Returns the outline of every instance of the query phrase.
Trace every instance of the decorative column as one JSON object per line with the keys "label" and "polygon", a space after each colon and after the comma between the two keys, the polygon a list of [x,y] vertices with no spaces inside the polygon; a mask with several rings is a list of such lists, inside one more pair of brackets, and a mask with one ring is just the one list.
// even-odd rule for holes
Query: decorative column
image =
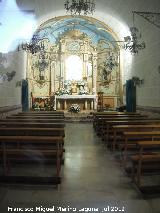
{"label": "decorative column", "polygon": [[67,108],[66,98],[65,100],[64,98],[64,110],[68,109]]}
{"label": "decorative column", "polygon": [[85,110],[87,110],[87,98],[85,101],[85,105],[84,106]]}
{"label": "decorative column", "polygon": [[60,110],[60,101],[59,100],[55,101],[57,102],[57,109]]}
{"label": "decorative column", "polygon": [[93,106],[94,102],[93,99],[92,101],[91,99],[91,110],[93,110],[94,104]]}
{"label": "decorative column", "polygon": [[83,56],[83,78],[86,78],[87,76],[87,67],[88,57],[88,53],[84,53]]}
{"label": "decorative column", "polygon": [[[94,52],[93,55],[93,60],[92,58],[93,62],[93,75],[92,79],[93,83],[92,81],[93,89],[93,94],[96,94],[97,90],[96,85],[97,78],[96,80],[97,76],[97,53]],[[94,109],[97,109],[97,103],[98,102],[94,101]]]}
{"label": "decorative column", "polygon": [[26,73],[26,77],[25,74],[22,79],[27,79],[28,81],[28,91],[29,95],[28,98],[28,102],[31,109],[32,105],[31,95],[30,95],[32,91],[32,96],[34,96],[34,90],[33,92],[34,87],[33,86],[33,82],[32,78],[34,78],[34,73],[32,68],[33,64],[32,54],[28,53],[27,53],[23,51],[24,56],[26,60],[25,63],[26,69],[25,67],[24,72]]}
{"label": "decorative column", "polygon": [[118,105],[117,103],[118,101],[117,96],[115,96],[114,99],[114,107],[115,109]]}
{"label": "decorative column", "polygon": [[62,52],[61,59],[61,71],[62,83],[62,87],[64,87],[64,83],[65,69],[65,57],[63,53]]}
{"label": "decorative column", "polygon": [[55,92],[55,69],[56,71],[55,66],[55,61],[52,61],[50,67],[50,71],[51,77],[50,82],[51,80],[51,93]]}
{"label": "decorative column", "polygon": [[66,40],[62,39],[60,41],[60,76],[62,80],[62,87],[64,87],[64,82],[65,78],[64,80],[65,74],[65,45],[66,47],[65,41]]}
{"label": "decorative column", "polygon": [[85,79],[87,76],[87,69],[88,55],[88,40],[84,40],[83,45],[83,78]]}
{"label": "decorative column", "polygon": [[54,110],[56,110],[57,106],[57,99],[55,94],[55,101],[54,106]]}

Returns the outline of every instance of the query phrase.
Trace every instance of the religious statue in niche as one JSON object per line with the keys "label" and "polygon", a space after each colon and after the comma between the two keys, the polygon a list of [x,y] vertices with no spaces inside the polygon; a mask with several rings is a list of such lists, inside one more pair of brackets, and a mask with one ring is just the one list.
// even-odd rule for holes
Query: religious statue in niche
{"label": "religious statue in niche", "polygon": [[71,90],[72,94],[77,94],[77,85],[76,81],[73,81],[72,83]]}
{"label": "religious statue in niche", "polygon": [[79,95],[85,95],[89,94],[88,89],[88,87],[86,86],[80,86],[79,93]]}

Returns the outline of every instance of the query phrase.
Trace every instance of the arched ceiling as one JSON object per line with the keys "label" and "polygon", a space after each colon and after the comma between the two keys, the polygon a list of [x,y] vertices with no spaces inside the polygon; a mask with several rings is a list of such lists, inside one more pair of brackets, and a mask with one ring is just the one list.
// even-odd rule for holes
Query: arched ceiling
{"label": "arched ceiling", "polygon": [[103,40],[110,42],[115,46],[117,45],[115,41],[116,40],[115,35],[114,35],[112,30],[107,26],[94,18],[81,16],[81,17],[64,16],[62,17],[54,18],[49,20],[45,22],[39,27],[37,31],[40,37],[44,37],[49,38],[50,42],[54,43],[58,42],[59,38],[68,32],[72,30],[78,30],[87,35],[91,40],[93,45],[97,46],[98,41]]}

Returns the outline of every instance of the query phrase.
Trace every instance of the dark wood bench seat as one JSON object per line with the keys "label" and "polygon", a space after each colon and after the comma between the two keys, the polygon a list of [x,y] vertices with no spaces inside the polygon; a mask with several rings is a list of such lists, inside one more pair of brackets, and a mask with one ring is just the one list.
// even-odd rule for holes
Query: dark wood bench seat
{"label": "dark wood bench seat", "polygon": [[105,120],[109,119],[110,118],[117,118],[130,117],[134,117],[132,118],[140,116],[138,117],[148,117],[146,115],[132,114],[112,114],[114,115],[110,114],[105,114],[107,115],[95,115],[93,121],[93,126],[96,127],[96,125],[100,124],[99,123],[104,121]]}
{"label": "dark wood bench seat", "polygon": [[0,133],[1,137],[2,135],[6,135],[10,136],[8,135],[14,136],[19,135],[20,137],[20,135],[41,136],[61,136],[65,137],[65,132],[64,128],[41,128],[31,127],[33,128],[29,127],[0,127]]}
{"label": "dark wood bench seat", "polygon": [[135,113],[121,112],[113,111],[115,112],[94,112],[93,115],[93,126],[95,129],[98,124],[98,119],[101,118],[106,117],[104,116],[108,117],[106,116],[110,117],[114,117],[115,115],[115,117],[120,116],[124,117],[122,116],[131,116],[129,115],[133,116],[131,115],[136,116],[141,114],[139,113]]}
{"label": "dark wood bench seat", "polygon": [[[160,140],[160,131],[147,131],[143,132],[123,132],[124,138],[124,144],[123,149],[124,147],[123,154],[124,165],[126,165],[126,162],[128,158],[128,152],[130,144],[132,144],[136,145],[137,143],[137,141],[142,141],[147,140],[145,141],[149,140],[148,141]],[[121,147],[122,149],[122,144]]]}
{"label": "dark wood bench seat", "polygon": [[64,112],[62,111],[28,111],[26,112],[20,112],[17,114],[22,115],[64,115]]}
{"label": "dark wood bench seat", "polygon": [[28,122],[22,121],[24,122],[14,121],[7,122],[3,121],[5,122],[0,122],[0,127],[14,127],[12,126],[17,127],[28,127],[32,128],[30,127],[45,128],[61,128],[65,127],[65,124],[63,123],[51,123],[45,122],[47,123],[35,122]]}
{"label": "dark wood bench seat", "polygon": [[[31,162],[38,161],[44,161],[48,160],[48,157],[55,159],[58,155],[61,160],[63,154],[63,150],[62,149],[58,150],[53,149],[45,149],[44,145],[43,148],[44,149],[38,149],[38,151],[36,146],[36,150],[34,149],[32,149],[24,148],[24,146],[20,146],[22,147],[16,149],[14,148],[7,148],[6,152],[7,160],[16,160],[24,162],[24,159],[27,159],[27,161],[33,161]],[[3,151],[4,150],[0,149],[0,154],[2,158],[3,152]],[[37,157],[38,155],[39,159]]]}
{"label": "dark wood bench seat", "polygon": [[[120,141],[124,140],[123,139],[123,132],[127,131],[132,132],[130,131],[136,132],[134,131],[138,132],[142,131],[140,132],[149,131],[160,131],[160,123],[158,124],[146,124],[141,125],[137,124],[133,125],[116,125],[112,126],[113,132],[110,130],[109,135],[109,142],[110,140],[112,150],[114,151],[116,147],[116,145],[118,146]],[[111,138],[110,134],[111,135],[113,136],[113,140],[111,142]]]}
{"label": "dark wood bench seat", "polygon": [[[16,148],[18,149],[12,148],[12,149],[10,148],[6,150],[7,159],[8,158],[13,156],[17,156],[15,157],[20,156],[18,157],[23,156],[25,156],[30,157],[28,156],[33,156],[33,154],[37,154],[38,153],[42,155],[43,157],[47,156],[51,156],[51,157],[59,155],[57,156],[61,156],[63,151],[64,150],[59,150],[51,149],[53,150],[49,149],[45,150],[43,146],[43,150],[39,150],[35,152],[36,151],[32,149]],[[3,152],[2,148],[1,150],[0,148],[1,157],[3,153]]]}
{"label": "dark wood bench seat", "polygon": [[130,120],[128,121],[132,120],[130,121],[135,120],[145,120],[149,119],[145,116],[140,116],[142,115],[136,116],[138,115],[134,116],[124,115],[126,116],[121,117],[117,116],[113,117],[108,117],[100,118],[98,119],[96,124],[95,126],[95,130],[98,135],[101,135],[98,133],[103,132],[104,132],[104,131],[106,128],[106,122],[109,121],[125,121]]}
{"label": "dark wood bench seat", "polygon": [[114,134],[113,130],[113,126],[128,125],[152,125],[156,124],[154,125],[160,124],[160,119],[141,119],[139,120],[119,120],[105,121],[104,129],[101,131],[103,135],[103,137],[106,142],[107,145],[107,147],[110,142],[109,139],[110,141],[111,135],[113,140],[113,134]]}
{"label": "dark wood bench seat", "polygon": [[[160,175],[160,141],[139,141],[136,143],[139,148],[139,153],[130,157],[132,164],[132,177],[134,181],[138,186],[139,188],[141,185],[141,179],[144,174],[145,174],[144,171],[147,171],[147,174],[156,174]],[[156,152],[151,154],[147,154],[145,151],[146,148],[150,148],[153,149],[153,147],[156,151]]]}
{"label": "dark wood bench seat", "polygon": [[11,115],[6,117],[7,118],[19,118],[24,119],[22,118],[26,119],[25,118],[31,119],[29,118],[34,118],[43,119],[41,118],[50,119],[56,119],[61,118],[59,119],[64,118],[64,115],[57,115],[59,114],[53,115],[29,115],[23,114],[25,115],[21,114],[23,115],[16,114],[15,115]]}
{"label": "dark wood bench seat", "polygon": [[[0,135],[3,136],[37,136],[60,136],[65,137],[65,133],[64,128],[38,128],[32,127],[34,128],[26,127],[0,127]],[[32,149],[37,149],[42,151],[42,150],[46,149],[46,145],[47,145],[47,149],[53,149],[55,148],[55,144],[48,144],[42,145],[40,142],[39,146],[36,142],[36,145],[32,144]],[[27,146],[23,145],[23,148],[28,149],[28,144],[25,145]],[[65,151],[64,147],[63,149],[63,153]],[[64,145],[64,142],[61,144]],[[12,149],[14,148],[12,145]]]}
{"label": "dark wood bench seat", "polygon": [[56,118],[52,119],[54,118],[49,119],[41,118],[20,118],[22,119],[18,118],[14,117],[15,118],[10,118],[2,119],[1,118],[0,123],[7,122],[28,122],[32,123],[33,122],[48,123],[64,123],[64,119],[62,118]]}
{"label": "dark wood bench seat", "polygon": [[[61,162],[61,158],[63,151],[62,145],[63,141],[63,137],[61,136],[51,136],[53,137],[45,136],[0,136],[1,150],[1,154],[2,154],[1,158],[3,167],[3,175],[1,176],[8,176],[8,160],[9,162],[11,156],[13,157],[14,155],[19,158],[23,156],[33,156],[33,158],[38,154],[39,158],[47,156],[56,156],[56,177],[60,178]],[[43,150],[39,150],[37,149],[35,150],[31,148],[34,143],[34,145],[39,144],[40,144],[44,145],[44,146]],[[48,149],[47,145],[44,144],[56,144],[56,148],[52,149]],[[25,145],[23,144],[31,145],[29,150],[22,147],[21,145]],[[13,148],[8,148],[8,143],[10,147],[11,144],[15,145]],[[20,146],[15,146],[18,144],[20,144]]]}
{"label": "dark wood bench seat", "polygon": [[[26,136],[24,135],[29,136],[60,136],[65,137],[65,132],[64,128],[41,128],[31,127],[33,128],[29,127],[0,127],[0,135],[3,136]],[[50,147],[48,143],[48,148],[54,147],[53,146],[53,145],[51,146]],[[41,146],[41,150],[43,147],[44,146]],[[40,148],[40,146],[37,147]],[[64,146],[64,141],[63,144]]]}
{"label": "dark wood bench seat", "polygon": [[[141,160],[143,162],[148,162],[146,163],[151,162],[160,162],[160,154],[156,153],[152,154],[154,153],[150,154],[146,154],[142,155]],[[138,155],[133,155],[132,157],[131,155],[131,160],[134,162],[138,163],[139,159],[140,161],[140,156]]]}

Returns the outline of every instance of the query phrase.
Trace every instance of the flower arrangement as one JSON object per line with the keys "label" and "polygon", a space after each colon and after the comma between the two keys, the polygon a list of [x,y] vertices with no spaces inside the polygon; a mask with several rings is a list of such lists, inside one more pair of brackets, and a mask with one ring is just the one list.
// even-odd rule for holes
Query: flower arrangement
{"label": "flower arrangement", "polygon": [[71,86],[72,82],[69,80],[65,80],[64,83],[65,88],[66,87]]}
{"label": "flower arrangement", "polygon": [[84,90],[80,90],[82,91],[79,91],[79,95],[85,95],[89,94],[88,91]]}
{"label": "flower arrangement", "polygon": [[84,86],[85,87],[81,86],[80,85],[79,95],[85,95],[90,94],[88,92],[88,88]]}
{"label": "flower arrangement", "polygon": [[59,95],[57,96],[63,95],[67,95],[71,94],[71,91],[68,89],[63,88],[55,92],[55,95]]}
{"label": "flower arrangement", "polygon": [[85,84],[85,82],[83,81],[77,81],[77,85],[80,86],[84,86]]}
{"label": "flower arrangement", "polygon": [[69,107],[68,111],[72,113],[76,113],[80,112],[80,106],[77,104],[73,104]]}

